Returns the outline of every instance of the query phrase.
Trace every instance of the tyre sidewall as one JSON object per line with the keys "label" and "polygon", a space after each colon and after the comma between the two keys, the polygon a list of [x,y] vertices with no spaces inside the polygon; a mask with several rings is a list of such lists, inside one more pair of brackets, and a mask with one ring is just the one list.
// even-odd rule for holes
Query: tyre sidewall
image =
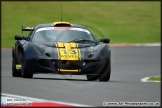
{"label": "tyre sidewall", "polygon": [[101,76],[99,75],[86,75],[88,81],[92,81],[96,80]]}
{"label": "tyre sidewall", "polygon": [[111,70],[111,60],[109,60],[109,62],[108,66],[101,76],[100,75],[99,81],[109,81],[110,80]]}
{"label": "tyre sidewall", "polygon": [[25,78],[28,76],[26,64],[26,62],[25,60],[22,64],[21,73],[22,77]]}
{"label": "tyre sidewall", "polygon": [[32,78],[33,76],[33,74],[30,74],[28,73],[26,61],[25,60],[22,64],[21,73],[22,77],[25,78]]}
{"label": "tyre sidewall", "polygon": [[15,60],[13,58],[12,60],[12,76],[15,77],[21,77],[21,73],[16,70]]}

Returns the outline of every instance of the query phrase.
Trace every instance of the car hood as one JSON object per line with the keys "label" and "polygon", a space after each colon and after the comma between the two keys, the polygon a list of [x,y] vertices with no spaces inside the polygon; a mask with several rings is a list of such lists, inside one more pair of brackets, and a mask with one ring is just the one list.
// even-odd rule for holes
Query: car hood
{"label": "car hood", "polygon": [[59,42],[51,43],[47,42],[49,43],[43,43],[43,44],[38,43],[34,43],[34,46],[37,46],[37,51],[40,51],[41,52],[41,56],[47,59],[51,59],[52,57],[52,59],[65,60],[76,60],[74,61],[83,60],[95,60],[99,59],[106,50],[104,51],[105,47],[106,48],[108,47],[104,44],[98,44],[100,45],[92,44],[80,44],[72,42],[73,43],[69,43]]}
{"label": "car hood", "polygon": [[76,46],[72,44],[77,44],[78,46],[76,47],[80,48],[93,46],[97,45],[93,43],[84,44],[72,42],[68,43],[64,42],[42,42],[44,43],[35,42],[34,44],[47,46],[48,47],[64,47],[69,44],[73,45],[73,47]]}

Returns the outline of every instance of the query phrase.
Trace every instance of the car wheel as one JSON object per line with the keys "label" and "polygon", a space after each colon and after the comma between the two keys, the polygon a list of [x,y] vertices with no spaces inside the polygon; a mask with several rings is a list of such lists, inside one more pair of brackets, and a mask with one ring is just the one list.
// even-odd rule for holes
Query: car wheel
{"label": "car wheel", "polygon": [[[23,78],[32,78],[33,77],[33,74],[28,74],[28,71],[27,71],[27,65],[26,65],[26,61],[25,60],[23,60],[23,62],[22,62],[21,74]],[[23,58],[24,59],[24,58]]]}
{"label": "car wheel", "polygon": [[86,75],[88,81],[92,81],[96,80],[101,76],[99,75]]}
{"label": "car wheel", "polygon": [[108,66],[104,73],[100,76],[99,81],[105,81],[105,82],[110,80],[111,70],[111,61],[110,61]]}
{"label": "car wheel", "polygon": [[16,70],[15,61],[13,58],[12,63],[12,76],[15,77],[21,77],[21,73]]}

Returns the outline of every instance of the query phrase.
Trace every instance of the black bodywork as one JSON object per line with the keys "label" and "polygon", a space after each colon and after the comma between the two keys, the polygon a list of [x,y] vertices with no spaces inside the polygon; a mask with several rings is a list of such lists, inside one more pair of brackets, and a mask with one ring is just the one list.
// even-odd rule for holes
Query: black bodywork
{"label": "black bodywork", "polygon": [[[26,37],[21,36],[23,35],[16,35],[15,38],[17,40],[12,49],[13,64],[13,68],[15,68],[17,64],[21,65],[19,69],[16,68],[15,72],[22,74],[24,70],[23,68],[24,62],[25,60],[26,69],[27,73],[31,75],[35,74],[44,73],[64,74],[77,75],[88,75],[92,78],[86,78],[89,80],[96,80],[106,72],[109,74],[107,77],[110,77],[111,67],[111,52],[109,46],[105,43],[109,43],[109,39],[105,38],[106,39],[101,39],[95,40],[95,44],[83,42],[79,42],[77,47],[80,51],[81,56],[79,60],[62,60],[58,59],[58,53],[57,48],[60,48],[53,42],[43,42],[45,43],[33,42],[31,40],[33,35],[37,29],[44,27],[52,27],[55,25],[49,24],[40,24],[33,28],[22,28],[23,31],[30,31],[29,35]],[[80,28],[84,28],[87,29],[87,28],[81,25],[76,24],[72,24],[72,27]],[[67,70],[79,70],[76,72],[71,72]],[[60,69],[65,69],[65,71],[61,71]],[[103,42],[102,45],[98,43]],[[105,80],[107,81],[110,79],[108,78]],[[69,63],[71,64],[67,64],[67,62]]]}

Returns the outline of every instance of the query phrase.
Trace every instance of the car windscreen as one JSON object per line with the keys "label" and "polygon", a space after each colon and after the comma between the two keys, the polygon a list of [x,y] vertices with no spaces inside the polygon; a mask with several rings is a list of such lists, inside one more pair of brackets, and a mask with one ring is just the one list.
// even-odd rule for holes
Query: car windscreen
{"label": "car windscreen", "polygon": [[44,28],[41,28],[37,29],[32,39],[33,42],[68,42],[79,39],[86,40],[94,41],[95,43],[95,40],[90,31],[86,29],[82,28],[78,28],[66,27],[48,27]]}

